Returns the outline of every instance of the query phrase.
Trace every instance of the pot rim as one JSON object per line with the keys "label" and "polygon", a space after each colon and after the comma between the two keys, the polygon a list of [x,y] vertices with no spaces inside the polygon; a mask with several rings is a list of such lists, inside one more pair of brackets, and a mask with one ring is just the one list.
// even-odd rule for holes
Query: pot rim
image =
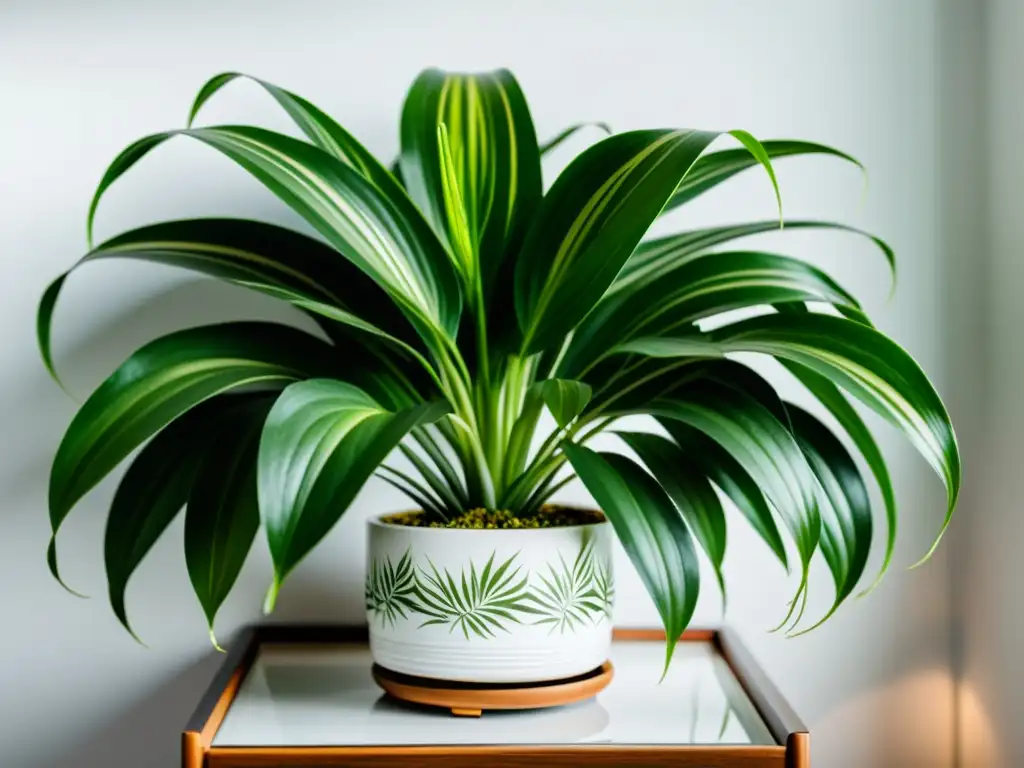
{"label": "pot rim", "polygon": [[[422,512],[422,509],[396,511],[373,516],[367,519],[367,527],[372,528],[377,528],[385,530],[404,530],[412,532],[436,534],[451,533],[497,534],[516,533],[537,533],[578,530],[610,525],[610,521],[606,517],[604,521],[551,527],[531,528],[435,528],[427,526],[416,526],[398,525],[384,522],[382,518],[412,512]],[[564,508],[602,511],[594,507],[569,507]]]}

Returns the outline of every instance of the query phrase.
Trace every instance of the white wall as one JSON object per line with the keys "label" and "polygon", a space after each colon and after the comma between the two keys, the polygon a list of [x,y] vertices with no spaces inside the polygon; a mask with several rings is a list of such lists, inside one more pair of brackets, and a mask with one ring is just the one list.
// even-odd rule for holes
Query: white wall
{"label": "white wall", "polygon": [[978,314],[989,340],[981,411],[976,461],[980,471],[970,515],[961,521],[963,537],[957,540],[955,583],[960,585],[955,604],[962,642],[961,657],[963,681],[959,696],[963,765],[990,768],[1012,768],[1024,764],[1024,653],[1024,615],[1021,591],[1024,569],[1019,546],[1024,539],[1024,522],[1020,502],[1021,455],[1019,445],[1024,423],[1020,384],[1024,379],[1021,329],[1024,316],[1019,294],[1024,284],[1024,202],[1020,185],[1024,161],[1016,147],[1024,117],[1024,96],[1020,76],[1024,63],[1024,6],[1016,0],[991,0],[983,21],[982,87],[987,103],[987,119],[979,135],[988,142],[988,153],[980,161],[983,203],[979,249],[990,254],[983,312]]}
{"label": "white wall", "polygon": [[[937,21],[940,0],[720,2],[633,0],[404,3],[289,2],[35,3],[24,1],[0,6],[0,218],[0,362],[0,456],[0,560],[6,591],[0,613],[0,744],[12,767],[174,765],[178,731],[216,664],[182,564],[180,520],[151,553],[130,586],[129,605],[136,629],[152,648],[141,649],[121,630],[106,605],[101,557],[103,514],[114,485],[108,481],[81,504],[61,534],[62,561],[68,581],[95,596],[87,602],[66,595],[48,576],[43,556],[48,534],[45,506],[47,466],[75,407],[47,378],[35,352],[33,315],[38,294],[84,250],[84,215],[94,185],[117,150],[146,132],[180,126],[197,87],[212,73],[235,68],[289,86],[328,110],[384,158],[396,152],[396,120],[404,89],[422,66],[472,69],[510,65],[528,93],[541,136],[580,120],[609,120],[617,130],[651,126],[744,127],[763,137],[800,137],[838,145],[862,159],[871,171],[869,194],[861,208],[861,180],[854,170],[829,160],[795,159],[778,164],[787,215],[837,218],[877,231],[895,246],[900,260],[899,289],[891,302],[883,259],[865,243],[838,235],[789,233],[764,242],[823,264],[862,299],[881,327],[901,341],[948,390],[939,231]],[[816,766],[949,766],[952,752],[947,551],[913,573],[897,567],[870,599],[851,603],[825,627],[796,641],[769,634],[794,587],[747,529],[734,525],[727,556],[730,615],[812,730]],[[131,350],[154,335],[192,324],[242,317],[295,317],[265,300],[153,267],[107,263],[76,274],[57,315],[56,353],[73,391],[82,397]],[[153,154],[107,196],[99,216],[100,237],[146,222],[185,215],[234,214],[293,221],[275,200],[225,160],[198,146],[175,142]],[[360,620],[364,516],[402,505],[399,497],[372,483],[338,527],[283,589],[279,619]],[[942,488],[908,446],[886,427],[879,430],[892,465],[903,516],[896,564],[909,565],[925,550],[942,517]],[[695,205],[673,222],[679,226],[772,216],[773,201],[764,177],[752,173]],[[270,569],[264,550],[257,547],[218,623],[221,636],[256,618]],[[241,84],[222,94],[203,116],[206,120],[286,125],[265,96]],[[654,624],[657,616],[623,558],[618,618],[624,624]],[[828,573],[818,568],[811,608],[824,609],[830,596]],[[719,623],[718,597],[708,592],[698,610],[697,624]]]}

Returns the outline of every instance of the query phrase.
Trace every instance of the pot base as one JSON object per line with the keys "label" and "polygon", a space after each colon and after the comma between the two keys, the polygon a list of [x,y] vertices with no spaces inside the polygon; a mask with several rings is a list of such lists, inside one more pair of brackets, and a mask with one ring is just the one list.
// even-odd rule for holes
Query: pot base
{"label": "pot base", "polygon": [[375,663],[371,673],[376,683],[394,698],[410,702],[447,709],[455,716],[479,717],[485,710],[512,710],[545,708],[568,704],[592,697],[605,688],[613,678],[613,667],[609,660],[588,673],[569,678],[532,683],[474,683],[447,681],[413,676],[391,671]]}

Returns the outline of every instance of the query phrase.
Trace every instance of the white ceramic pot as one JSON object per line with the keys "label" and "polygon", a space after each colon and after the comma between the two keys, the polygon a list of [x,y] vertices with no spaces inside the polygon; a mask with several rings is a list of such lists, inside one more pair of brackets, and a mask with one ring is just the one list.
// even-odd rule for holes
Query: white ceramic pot
{"label": "white ceramic pot", "polygon": [[369,522],[366,602],[371,651],[375,663],[396,672],[434,679],[476,682],[530,682],[564,678],[582,674],[600,666],[609,656],[614,588],[612,569],[612,529],[608,522],[555,528],[482,530],[417,527],[387,524],[376,518]]}

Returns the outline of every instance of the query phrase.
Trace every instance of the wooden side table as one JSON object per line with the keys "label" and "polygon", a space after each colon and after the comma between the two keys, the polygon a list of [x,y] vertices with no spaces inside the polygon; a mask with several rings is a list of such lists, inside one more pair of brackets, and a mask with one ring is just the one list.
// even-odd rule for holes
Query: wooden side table
{"label": "wooden side table", "polygon": [[265,625],[247,628],[238,637],[182,735],[182,768],[269,768],[273,766],[423,766],[427,767],[576,765],[617,766],[687,766],[705,768],[810,768],[809,734],[731,631],[688,631],[681,640],[667,677],[659,684],[664,656],[664,636],[660,630],[616,629],[611,655],[616,671],[612,684],[594,699],[554,709],[514,712],[488,712],[480,719],[457,718],[444,711],[410,705],[390,699],[372,681],[366,627]]}

